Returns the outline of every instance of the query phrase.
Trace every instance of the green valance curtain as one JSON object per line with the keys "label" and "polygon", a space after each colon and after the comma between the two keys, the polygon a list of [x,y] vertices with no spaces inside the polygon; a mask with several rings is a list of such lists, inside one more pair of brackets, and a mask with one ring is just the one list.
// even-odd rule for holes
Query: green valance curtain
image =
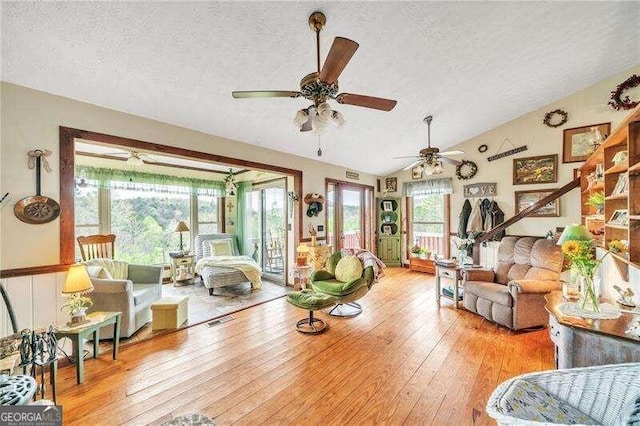
{"label": "green valance curtain", "polygon": [[442,178],[440,179],[432,179],[415,182],[408,182],[404,183],[404,195],[408,197],[419,195],[442,194],[450,194],[453,192],[452,185],[452,178]]}
{"label": "green valance curtain", "polygon": [[76,168],[76,176],[83,178],[89,186],[116,189],[122,189],[142,191],[148,191],[183,194],[191,194],[221,197],[225,195],[225,185],[224,181],[218,181],[193,178],[169,176],[130,170],[122,170],[81,166]]}

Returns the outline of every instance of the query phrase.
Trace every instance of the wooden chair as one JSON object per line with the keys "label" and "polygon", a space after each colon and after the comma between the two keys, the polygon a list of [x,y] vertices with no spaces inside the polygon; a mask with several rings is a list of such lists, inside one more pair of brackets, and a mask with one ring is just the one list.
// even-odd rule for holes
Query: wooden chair
{"label": "wooden chair", "polygon": [[273,273],[282,272],[284,269],[284,257],[283,253],[284,245],[284,238],[281,231],[279,229],[275,231],[269,230],[268,233],[268,238],[266,250],[266,267],[268,271]]}
{"label": "wooden chair", "polygon": [[108,234],[106,235],[100,235],[80,236],[76,238],[79,245],[83,261],[90,260],[96,258],[105,258],[114,259],[114,243],[117,235],[112,234]]}

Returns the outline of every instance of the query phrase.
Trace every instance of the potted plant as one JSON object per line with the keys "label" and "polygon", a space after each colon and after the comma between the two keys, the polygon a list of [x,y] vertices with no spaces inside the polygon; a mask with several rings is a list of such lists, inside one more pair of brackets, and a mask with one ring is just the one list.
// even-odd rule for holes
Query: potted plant
{"label": "potted plant", "polygon": [[592,206],[596,209],[596,214],[604,214],[605,195],[604,191],[600,191],[591,194],[586,202],[587,205]]}
{"label": "potted plant", "polygon": [[75,323],[84,320],[87,309],[93,306],[93,302],[91,298],[86,296],[83,296],[79,294],[72,294],[69,298],[67,302],[61,307],[61,311],[68,310],[72,317],[72,323]]}

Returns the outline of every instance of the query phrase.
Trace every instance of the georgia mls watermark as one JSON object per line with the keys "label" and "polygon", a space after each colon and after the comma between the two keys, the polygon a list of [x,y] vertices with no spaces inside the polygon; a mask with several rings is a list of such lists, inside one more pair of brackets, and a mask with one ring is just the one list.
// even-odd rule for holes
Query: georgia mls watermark
{"label": "georgia mls watermark", "polygon": [[0,406],[0,425],[5,426],[62,426],[62,406],[58,405],[16,405],[14,406]]}

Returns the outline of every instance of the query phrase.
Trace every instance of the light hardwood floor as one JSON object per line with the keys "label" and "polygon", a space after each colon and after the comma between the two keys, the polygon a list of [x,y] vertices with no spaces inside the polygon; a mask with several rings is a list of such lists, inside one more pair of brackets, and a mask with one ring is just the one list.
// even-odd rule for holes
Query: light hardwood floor
{"label": "light hardwood floor", "polygon": [[487,398],[498,383],[520,373],[553,368],[553,351],[547,330],[519,333],[510,332],[461,309],[456,311],[447,298],[438,309],[435,300],[433,276],[397,268],[387,268],[387,275],[362,299],[363,313],[355,318],[341,319],[318,314],[331,325],[326,333],[314,336],[300,334],[294,330],[294,323],[306,313],[280,299],[234,314],[234,320],[212,328],[201,325],[123,348],[117,361],[112,361],[108,355],[85,361],[85,384],[76,385],[74,368],[61,368],[58,382],[59,402],[63,405],[65,424],[98,425],[133,424],[159,424],[179,415],[199,412],[215,419],[216,424],[410,424],[474,424],[493,424],[484,411]]}

